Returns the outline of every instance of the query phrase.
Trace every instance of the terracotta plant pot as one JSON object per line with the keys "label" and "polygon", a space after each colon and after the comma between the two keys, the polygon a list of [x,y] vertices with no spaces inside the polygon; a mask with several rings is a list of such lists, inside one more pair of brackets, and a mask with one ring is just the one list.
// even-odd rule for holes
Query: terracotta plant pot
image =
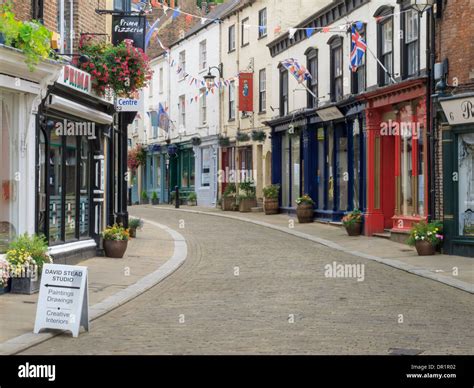
{"label": "terracotta plant pot", "polygon": [[418,255],[421,256],[435,255],[435,251],[436,249],[435,245],[434,245],[427,241],[420,240],[415,242],[415,245]]}
{"label": "terracotta plant pot", "polygon": [[265,198],[264,201],[264,211],[266,215],[271,215],[280,213],[279,212],[279,202],[277,198]]}
{"label": "terracotta plant pot", "polygon": [[309,204],[300,204],[299,206],[298,204],[296,211],[299,224],[300,223],[309,223],[313,222],[314,216],[314,214],[313,205]]}
{"label": "terracotta plant pot", "polygon": [[105,254],[107,257],[116,258],[123,258],[125,252],[127,248],[128,242],[128,240],[104,240],[103,244],[104,246]]}
{"label": "terracotta plant pot", "polygon": [[239,203],[239,211],[242,212],[251,212],[251,208],[253,207],[257,207],[257,202],[256,198],[244,198],[246,199],[241,199]]}
{"label": "terracotta plant pot", "polygon": [[362,229],[362,222],[359,221],[346,226],[344,226],[348,235],[351,236],[357,236],[361,235]]}
{"label": "terracotta plant pot", "polygon": [[231,211],[233,206],[235,203],[236,202],[235,197],[223,197],[222,200],[221,207],[223,211]]}
{"label": "terracotta plant pot", "polygon": [[129,228],[129,236],[132,238],[136,238],[136,228]]}

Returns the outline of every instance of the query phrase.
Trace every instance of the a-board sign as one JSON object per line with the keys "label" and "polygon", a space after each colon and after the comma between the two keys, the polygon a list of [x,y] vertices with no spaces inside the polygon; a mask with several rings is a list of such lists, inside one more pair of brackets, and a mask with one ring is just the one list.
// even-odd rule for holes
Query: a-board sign
{"label": "a-board sign", "polygon": [[89,328],[88,305],[88,290],[87,267],[52,264],[45,264],[43,267],[35,322],[34,333],[39,333],[40,330],[46,328],[71,331],[74,337],[78,337],[80,326],[83,326],[88,332]]}

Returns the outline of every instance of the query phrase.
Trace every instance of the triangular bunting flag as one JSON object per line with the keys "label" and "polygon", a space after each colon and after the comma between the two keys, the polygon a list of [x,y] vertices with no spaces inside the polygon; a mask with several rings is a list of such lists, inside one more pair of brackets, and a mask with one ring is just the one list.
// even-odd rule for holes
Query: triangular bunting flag
{"label": "triangular bunting flag", "polygon": [[315,28],[306,28],[306,34],[308,38],[310,38],[314,32],[315,30]]}
{"label": "triangular bunting flag", "polygon": [[289,31],[289,38],[292,39],[293,39],[294,36],[297,30],[296,28],[291,28],[287,31]]}
{"label": "triangular bunting flag", "polygon": [[179,16],[181,12],[179,7],[175,9],[172,15],[172,20],[173,20]]}

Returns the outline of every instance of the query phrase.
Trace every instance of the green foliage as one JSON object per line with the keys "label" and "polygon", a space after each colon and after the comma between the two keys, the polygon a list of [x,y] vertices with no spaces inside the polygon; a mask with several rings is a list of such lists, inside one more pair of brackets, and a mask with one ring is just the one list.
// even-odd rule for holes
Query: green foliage
{"label": "green foliage", "polygon": [[19,236],[9,244],[9,248],[6,255],[6,259],[12,266],[14,270],[29,267],[27,266],[36,264],[38,267],[38,271],[42,269],[43,264],[48,263],[52,263],[52,260],[48,253],[48,246],[46,240],[43,236],[33,235],[29,235],[26,233]]}
{"label": "green foliage", "polygon": [[141,197],[143,200],[147,200],[148,199],[148,195],[146,191],[142,191],[141,196]]}
{"label": "green foliage", "polygon": [[24,22],[16,20],[14,13],[11,10],[11,5],[8,3],[0,6],[0,31],[4,36],[5,44],[23,51],[25,55],[27,64],[30,71],[34,71],[35,67],[41,59],[46,59],[52,56],[51,44],[52,32],[45,27],[38,21],[26,21]]}
{"label": "green foliage", "polygon": [[237,141],[242,142],[249,141],[250,139],[250,137],[248,133],[244,132],[238,131],[236,135],[236,139]]}
{"label": "green foliage", "polygon": [[276,184],[273,184],[263,188],[263,194],[265,198],[272,199],[277,199],[279,195],[280,185]]}
{"label": "green foliage", "polygon": [[230,145],[230,138],[226,136],[219,135],[218,142],[220,147],[229,147]]}
{"label": "green foliage", "polygon": [[265,141],[265,140],[267,136],[266,132],[263,130],[252,130],[252,140],[255,141],[261,142]]}
{"label": "green foliage", "polygon": [[425,221],[421,221],[421,222],[414,224],[410,232],[410,236],[407,242],[408,244],[413,246],[418,241],[427,241],[436,246],[443,240],[442,227],[442,222],[438,221],[433,221],[427,224]]}
{"label": "green foliage", "polygon": [[192,201],[193,202],[197,200],[197,194],[194,192],[190,192],[187,199],[188,201]]}
{"label": "green foliage", "polygon": [[120,224],[115,224],[112,226],[108,226],[102,233],[104,240],[121,241],[128,240],[129,238],[129,231]]}
{"label": "green foliage", "polygon": [[142,229],[143,225],[143,220],[139,218],[131,218],[129,221],[129,228],[132,229]]}
{"label": "green foliage", "polygon": [[241,199],[249,198],[252,199],[256,197],[256,188],[254,182],[251,180],[247,180],[245,181],[240,183],[239,186],[239,194],[238,198]]}
{"label": "green foliage", "polygon": [[354,209],[354,210],[348,213],[342,218],[342,222],[344,226],[348,227],[358,222],[362,222],[362,212],[358,209]]}
{"label": "green foliage", "polygon": [[152,200],[157,200],[158,198],[158,196],[156,192],[154,191],[152,194]]}
{"label": "green foliage", "polygon": [[236,188],[236,184],[234,183],[228,183],[223,194],[224,197],[235,197],[237,189]]}

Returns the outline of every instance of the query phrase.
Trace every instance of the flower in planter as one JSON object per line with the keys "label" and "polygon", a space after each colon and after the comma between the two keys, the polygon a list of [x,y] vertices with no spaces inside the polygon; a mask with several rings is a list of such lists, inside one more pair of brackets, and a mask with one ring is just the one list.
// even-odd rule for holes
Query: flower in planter
{"label": "flower in planter", "polygon": [[414,246],[417,241],[424,241],[428,242],[434,246],[436,246],[442,242],[444,238],[442,232],[442,223],[439,221],[433,221],[427,224],[425,221],[421,221],[421,222],[414,224],[410,231],[410,236],[408,240],[408,244]]}
{"label": "flower in planter", "polygon": [[264,130],[252,130],[252,140],[254,141],[261,142],[265,141],[265,140],[267,136]]}
{"label": "flower in planter", "polygon": [[230,138],[225,136],[219,135],[219,140],[218,138],[219,146],[222,147],[229,147],[230,145]]}
{"label": "flower in planter", "polygon": [[102,233],[102,238],[103,236],[104,240],[119,241],[127,241],[129,238],[129,230],[125,228],[120,224],[115,224],[112,226],[108,226]]}
{"label": "flower in planter", "polygon": [[308,194],[304,194],[304,195],[296,199],[296,204],[299,205],[305,204],[314,205],[314,201],[312,199]]}
{"label": "flower in planter", "polygon": [[276,184],[273,184],[263,188],[263,192],[264,198],[269,199],[277,199],[279,195],[280,185]]}
{"label": "flower in planter", "polygon": [[7,287],[8,281],[10,277],[10,267],[8,262],[2,259],[0,259],[0,287],[4,288]]}
{"label": "flower in planter", "polygon": [[236,135],[236,140],[240,142],[245,142],[250,140],[250,138],[249,134],[244,132],[238,131]]}
{"label": "flower in planter", "polygon": [[129,228],[132,229],[137,229],[141,230],[143,228],[143,224],[144,224],[142,219],[138,218],[131,218],[129,221]]}
{"label": "flower in planter", "polygon": [[354,210],[346,214],[342,219],[343,226],[348,227],[358,222],[362,222],[362,212],[358,209],[354,209]]}
{"label": "flower in planter", "polygon": [[41,271],[44,264],[52,263],[53,261],[47,250],[49,249],[45,239],[37,235],[33,235],[31,236],[26,233],[25,234],[18,236],[14,241],[10,243],[9,248],[6,253],[6,259],[10,266],[11,271],[13,275],[20,277],[26,272],[33,270]]}
{"label": "flower in planter", "polygon": [[225,198],[234,197],[236,196],[236,190],[237,192],[236,184],[234,183],[228,183],[224,191],[223,195]]}

